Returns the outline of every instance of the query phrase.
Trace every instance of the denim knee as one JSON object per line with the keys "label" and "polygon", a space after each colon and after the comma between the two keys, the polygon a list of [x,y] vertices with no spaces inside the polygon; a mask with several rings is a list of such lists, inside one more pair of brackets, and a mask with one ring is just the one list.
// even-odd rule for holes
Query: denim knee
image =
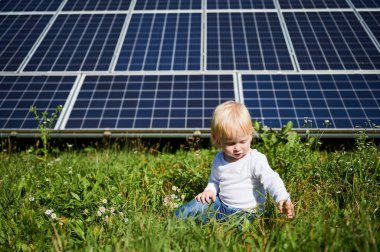
{"label": "denim knee", "polygon": [[177,218],[197,217],[206,213],[210,206],[210,204],[209,203],[205,203],[199,202],[195,199],[191,201],[184,204],[175,211],[175,214]]}

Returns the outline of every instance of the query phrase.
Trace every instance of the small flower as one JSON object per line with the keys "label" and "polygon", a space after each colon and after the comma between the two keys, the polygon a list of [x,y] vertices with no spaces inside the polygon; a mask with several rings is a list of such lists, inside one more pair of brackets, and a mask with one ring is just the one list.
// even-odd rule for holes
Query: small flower
{"label": "small flower", "polygon": [[108,202],[108,200],[107,199],[103,199],[102,202],[103,204],[107,204]]}
{"label": "small flower", "polygon": [[89,210],[88,209],[84,209],[83,214],[87,215],[88,213],[89,215]]}
{"label": "small flower", "polygon": [[106,208],[104,206],[100,206],[102,207],[99,207],[98,211],[102,212],[100,213],[105,213],[106,212]]}
{"label": "small flower", "polygon": [[171,194],[170,196],[172,200],[173,198],[173,201],[176,197],[176,195],[175,194]]}
{"label": "small flower", "polygon": [[63,226],[63,222],[59,222],[59,225],[62,226]]}
{"label": "small flower", "polygon": [[122,218],[124,215],[124,213],[123,212],[119,212],[119,214]]}
{"label": "small flower", "polygon": [[175,191],[179,190],[178,189],[178,187],[174,186],[172,186],[172,190]]}
{"label": "small flower", "polygon": [[102,213],[99,209],[97,212],[97,216],[99,217],[102,216]]}
{"label": "small flower", "polygon": [[46,215],[50,216],[53,212],[53,210],[51,209],[47,209],[45,212]]}
{"label": "small flower", "polygon": [[32,202],[36,201],[35,200],[35,198],[31,196],[30,198],[29,196],[29,201]]}
{"label": "small flower", "polygon": [[47,178],[44,180],[47,182],[49,182],[49,179]]}
{"label": "small flower", "polygon": [[130,220],[128,218],[124,218],[124,222],[126,223]]}
{"label": "small flower", "polygon": [[115,211],[114,207],[111,207],[109,211],[113,214]]}
{"label": "small flower", "polygon": [[56,219],[57,217],[58,216],[54,213],[52,213],[51,216],[52,219]]}

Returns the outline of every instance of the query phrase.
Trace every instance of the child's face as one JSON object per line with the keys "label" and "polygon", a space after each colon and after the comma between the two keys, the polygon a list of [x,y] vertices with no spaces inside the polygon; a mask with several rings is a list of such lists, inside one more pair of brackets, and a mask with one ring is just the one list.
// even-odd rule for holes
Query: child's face
{"label": "child's face", "polygon": [[224,153],[224,158],[229,162],[234,162],[242,158],[249,152],[251,148],[250,149],[252,138],[251,134],[246,136],[240,137],[239,137],[235,139],[221,139],[220,144],[221,142],[221,147]]}

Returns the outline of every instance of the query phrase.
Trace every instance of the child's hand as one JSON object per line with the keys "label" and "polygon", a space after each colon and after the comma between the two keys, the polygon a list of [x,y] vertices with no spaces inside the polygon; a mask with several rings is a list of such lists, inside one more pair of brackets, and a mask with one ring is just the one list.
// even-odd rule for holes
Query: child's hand
{"label": "child's hand", "polygon": [[277,206],[280,212],[280,213],[285,214],[288,219],[290,219],[294,218],[294,207],[291,201],[289,200],[282,200],[278,202]]}
{"label": "child's hand", "polygon": [[208,190],[198,194],[195,198],[198,202],[201,201],[203,205],[205,202],[210,203],[210,197],[212,201],[215,202],[216,198],[216,194],[212,191]]}

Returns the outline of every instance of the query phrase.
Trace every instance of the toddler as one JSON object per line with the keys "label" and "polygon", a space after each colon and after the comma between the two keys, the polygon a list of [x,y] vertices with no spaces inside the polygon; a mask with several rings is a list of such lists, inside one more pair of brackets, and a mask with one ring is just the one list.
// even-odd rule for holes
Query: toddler
{"label": "toddler", "polygon": [[277,173],[272,170],[268,163],[266,156],[254,149],[251,149],[251,143],[254,132],[251,117],[247,109],[244,105],[234,101],[228,101],[217,106],[214,112],[211,127],[211,141],[222,150],[214,157],[211,168],[211,173],[206,188],[191,201],[183,205],[176,210],[176,214],[177,218],[195,217],[205,224],[212,216],[219,220],[227,219],[231,215],[247,216],[250,220],[263,211],[267,192],[273,197],[276,202],[280,213],[286,214],[289,219],[294,217],[294,208],[287,191],[282,180]]}

